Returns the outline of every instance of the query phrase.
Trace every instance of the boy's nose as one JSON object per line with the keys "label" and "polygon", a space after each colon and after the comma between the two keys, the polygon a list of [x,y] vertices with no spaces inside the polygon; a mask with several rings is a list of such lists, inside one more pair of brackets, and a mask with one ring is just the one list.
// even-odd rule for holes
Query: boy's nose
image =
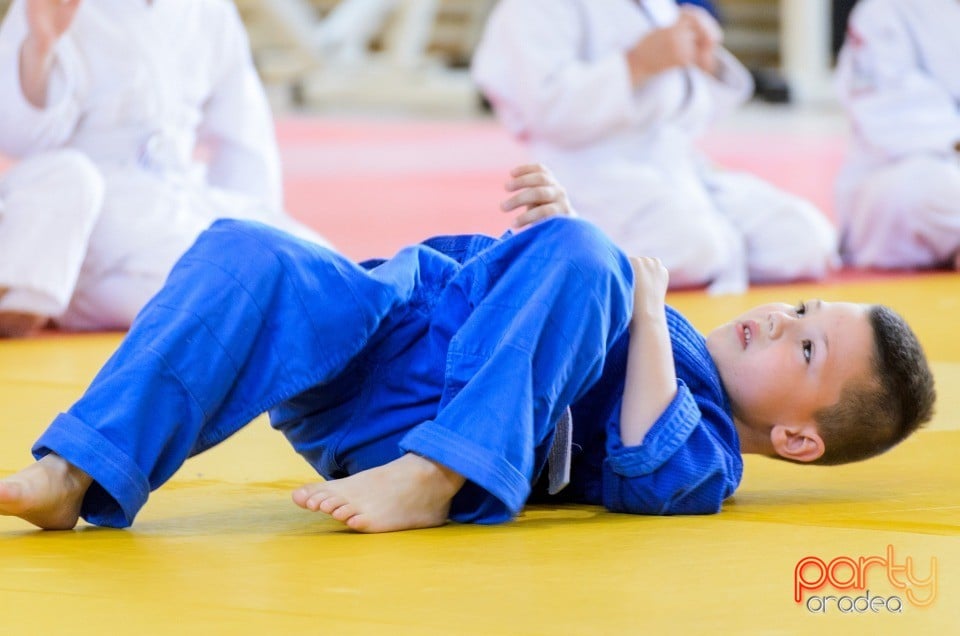
{"label": "boy's nose", "polygon": [[768,315],[769,335],[770,339],[776,339],[780,337],[785,329],[792,319],[792,317],[785,312],[779,311],[772,312]]}

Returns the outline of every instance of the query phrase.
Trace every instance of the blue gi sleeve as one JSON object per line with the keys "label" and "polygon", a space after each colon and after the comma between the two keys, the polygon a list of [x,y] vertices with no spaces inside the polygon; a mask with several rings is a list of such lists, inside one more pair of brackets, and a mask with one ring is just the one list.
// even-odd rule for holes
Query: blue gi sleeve
{"label": "blue gi sleeve", "polygon": [[616,408],[607,424],[607,455],[603,467],[603,503],[610,511],[652,515],[691,514],[711,514],[719,512],[723,500],[733,494],[742,473],[742,461],[734,439],[724,436],[722,431],[732,426],[727,415],[715,404],[695,398],[685,383],[680,379],[676,396],[638,446],[624,447],[619,432],[620,405]]}

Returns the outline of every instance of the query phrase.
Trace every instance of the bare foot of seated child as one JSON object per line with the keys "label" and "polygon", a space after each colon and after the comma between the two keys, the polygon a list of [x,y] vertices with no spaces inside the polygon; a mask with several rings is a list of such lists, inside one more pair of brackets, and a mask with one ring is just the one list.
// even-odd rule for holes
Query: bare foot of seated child
{"label": "bare foot of seated child", "polygon": [[0,481],[0,514],[19,517],[43,529],[64,530],[73,528],[77,523],[83,498],[92,481],[87,474],[55,454],[49,454],[26,468]]}
{"label": "bare foot of seated child", "polygon": [[6,312],[0,311],[0,338],[19,338],[24,337],[45,326],[48,319],[44,316],[34,314],[19,312]]}
{"label": "bare foot of seated child", "polygon": [[304,485],[293,493],[294,502],[305,509],[324,512],[356,531],[374,533],[441,526],[447,522],[451,499],[465,483],[463,477],[439,464],[415,454],[407,454],[385,465],[369,469],[341,479]]}
{"label": "bare foot of seated child", "polygon": [[[47,317],[30,313],[11,311],[0,311],[0,338],[15,338],[24,337],[46,325],[48,320]],[[8,288],[0,287],[0,299],[6,294]]]}

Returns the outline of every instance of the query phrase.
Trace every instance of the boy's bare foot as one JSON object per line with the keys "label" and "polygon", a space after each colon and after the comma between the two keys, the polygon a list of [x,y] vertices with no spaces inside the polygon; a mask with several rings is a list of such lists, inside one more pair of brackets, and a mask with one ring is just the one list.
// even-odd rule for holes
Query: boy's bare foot
{"label": "boy's bare foot", "polygon": [[0,481],[0,515],[17,516],[43,529],[64,530],[73,528],[77,523],[83,498],[92,481],[89,475],[55,454],[49,454],[33,464],[15,474]]}
{"label": "boy's bare foot", "polygon": [[374,533],[440,526],[446,523],[452,498],[465,482],[462,476],[432,461],[415,454],[407,454],[385,465],[363,471],[345,478],[305,485],[293,492],[293,502],[304,508],[329,514],[352,529],[361,532]]}

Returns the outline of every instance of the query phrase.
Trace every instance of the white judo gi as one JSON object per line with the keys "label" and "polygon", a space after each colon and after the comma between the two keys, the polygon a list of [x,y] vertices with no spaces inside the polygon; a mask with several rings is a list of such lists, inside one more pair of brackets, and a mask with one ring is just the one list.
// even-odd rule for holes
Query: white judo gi
{"label": "white judo gi", "polygon": [[659,257],[669,269],[673,286],[699,285],[713,281],[713,291],[736,291],[744,288],[748,280],[780,280],[821,276],[836,260],[836,230],[826,217],[810,203],[778,189],[752,175],[722,171],[710,165],[694,146],[694,141],[714,119],[747,100],[753,89],[748,71],[724,49],[718,49],[718,78],[694,68],[676,68],[660,73],[637,89],[632,85],[625,53],[652,30],[673,24],[680,14],[674,0],[502,0],[491,16],[473,62],[473,76],[506,127],[529,146],[534,158],[550,167],[569,193],[572,204],[583,216],[601,226],[627,253]]}
{"label": "white judo gi", "polygon": [[934,266],[951,263],[960,248],[960,117],[960,0],[862,0],[852,13],[845,43],[839,56],[836,77],[837,90],[852,122],[853,142],[837,182],[837,210],[842,229],[844,258],[855,265],[891,268]]}
{"label": "white judo gi", "polygon": [[0,31],[0,152],[20,160],[0,181],[0,287],[11,290],[0,298],[0,311],[16,311],[53,316],[67,329],[125,327],[160,286],[175,261],[213,220],[224,217],[256,219],[319,242],[322,238],[283,213],[279,157],[271,114],[252,61],[246,34],[233,3],[223,0],[84,0],[69,30],[57,43],[46,108],[37,109],[23,95],[19,72],[20,48],[28,32],[24,0],[13,1]]}

